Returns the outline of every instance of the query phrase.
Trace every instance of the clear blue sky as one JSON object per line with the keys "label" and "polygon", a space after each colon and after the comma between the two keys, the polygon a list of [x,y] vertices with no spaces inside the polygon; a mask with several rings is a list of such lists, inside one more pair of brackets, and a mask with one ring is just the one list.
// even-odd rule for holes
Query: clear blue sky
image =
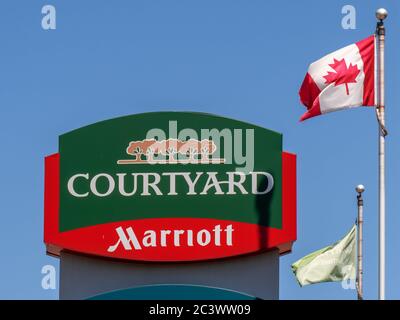
{"label": "clear blue sky", "polygon": [[[400,256],[399,137],[399,81],[397,73],[399,52],[399,1],[332,1],[195,0],[76,1],[39,1],[3,0],[0,5],[0,123],[1,172],[0,197],[1,228],[0,298],[58,299],[57,290],[42,290],[41,285],[41,267],[47,263],[59,267],[58,259],[46,256],[43,241],[43,157],[57,151],[58,135],[93,122],[122,115],[161,110],[188,110],[208,112],[242,120],[284,133],[284,149],[298,154],[298,239],[291,254],[281,257],[280,276],[280,298],[285,299],[354,299],[355,291],[342,289],[340,283],[329,283],[299,288],[290,270],[290,264],[307,253],[332,243],[343,236],[354,222],[356,210],[354,186],[360,183],[365,184],[365,298],[377,298],[377,126],[373,109],[362,108],[334,113],[298,123],[298,119],[304,111],[299,102],[297,92],[310,63],[327,53],[373,34],[375,26],[374,10],[382,5],[390,11],[387,21],[387,81],[386,94],[388,138],[387,145],[387,298],[400,299]],[[45,31],[41,28],[41,7],[52,3],[57,9],[57,30]],[[353,4],[357,11],[356,31],[341,29],[341,7],[346,4]]]}

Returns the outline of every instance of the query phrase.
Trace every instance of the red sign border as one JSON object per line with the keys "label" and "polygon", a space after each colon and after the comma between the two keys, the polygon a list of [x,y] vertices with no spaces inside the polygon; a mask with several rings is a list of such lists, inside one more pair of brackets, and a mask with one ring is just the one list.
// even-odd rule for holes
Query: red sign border
{"label": "red sign border", "polygon": [[[240,225],[246,229],[251,230],[258,228],[265,236],[264,243],[260,246],[250,242],[241,246],[236,250],[215,251],[209,250],[199,254],[199,252],[187,253],[176,255],[170,254],[153,256],[145,255],[139,256],[119,255],[104,253],[96,248],[84,246],[81,239],[77,238],[74,230],[65,232],[59,232],[59,169],[60,155],[58,153],[45,157],[45,181],[44,204],[44,240],[48,254],[59,256],[62,249],[83,254],[104,257],[138,261],[176,262],[185,261],[196,261],[211,260],[236,256],[265,251],[275,248],[279,249],[280,254],[284,254],[291,251],[293,243],[297,238],[297,232],[296,209],[297,205],[296,184],[296,155],[291,153],[283,152],[282,155],[282,229],[267,227],[263,227],[256,225],[236,222],[232,222]],[[210,223],[214,219],[203,219],[204,224]],[[159,220],[160,219],[144,219],[148,222]],[[177,220],[177,218],[171,218],[171,222]],[[214,220],[217,222],[227,222],[222,220]],[[89,229],[90,227],[79,229]]]}

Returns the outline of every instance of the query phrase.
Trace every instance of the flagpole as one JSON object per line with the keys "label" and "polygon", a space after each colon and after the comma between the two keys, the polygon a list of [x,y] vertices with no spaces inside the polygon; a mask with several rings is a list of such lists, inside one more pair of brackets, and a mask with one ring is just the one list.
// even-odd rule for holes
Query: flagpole
{"label": "flagpole", "polygon": [[358,212],[357,221],[357,283],[357,296],[358,300],[363,300],[363,243],[363,201],[362,194],[365,189],[363,185],[358,185],[356,188],[357,194],[358,192],[357,199]]}
{"label": "flagpole", "polygon": [[383,21],[387,16],[387,12],[386,9],[381,8],[376,11],[376,18],[378,19],[376,31],[377,45],[377,74],[378,78],[377,95],[377,106],[379,125],[379,203],[379,279],[379,300],[385,300],[385,140],[386,130],[384,130],[385,125],[384,100],[384,55],[385,33],[385,29]]}

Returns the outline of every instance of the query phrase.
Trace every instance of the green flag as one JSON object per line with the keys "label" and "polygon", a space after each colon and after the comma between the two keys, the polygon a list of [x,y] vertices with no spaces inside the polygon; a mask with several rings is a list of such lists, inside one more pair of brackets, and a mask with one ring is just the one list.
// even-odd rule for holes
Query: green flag
{"label": "green flag", "polygon": [[340,281],[350,279],[355,279],[356,269],[356,226],[354,225],[348,234],[341,240],[331,245],[316,251],[304,257],[292,264],[292,269],[301,287],[302,286],[321,282]]}

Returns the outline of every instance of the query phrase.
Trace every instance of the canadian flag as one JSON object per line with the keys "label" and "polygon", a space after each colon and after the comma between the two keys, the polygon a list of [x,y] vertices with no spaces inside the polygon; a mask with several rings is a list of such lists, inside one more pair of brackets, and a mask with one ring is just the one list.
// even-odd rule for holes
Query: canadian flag
{"label": "canadian flag", "polygon": [[375,50],[375,36],[370,37],[345,47],[327,55],[310,65],[299,92],[301,102],[305,105],[308,110],[300,119],[302,121],[315,116],[339,110],[361,106],[375,106],[374,62]]}

